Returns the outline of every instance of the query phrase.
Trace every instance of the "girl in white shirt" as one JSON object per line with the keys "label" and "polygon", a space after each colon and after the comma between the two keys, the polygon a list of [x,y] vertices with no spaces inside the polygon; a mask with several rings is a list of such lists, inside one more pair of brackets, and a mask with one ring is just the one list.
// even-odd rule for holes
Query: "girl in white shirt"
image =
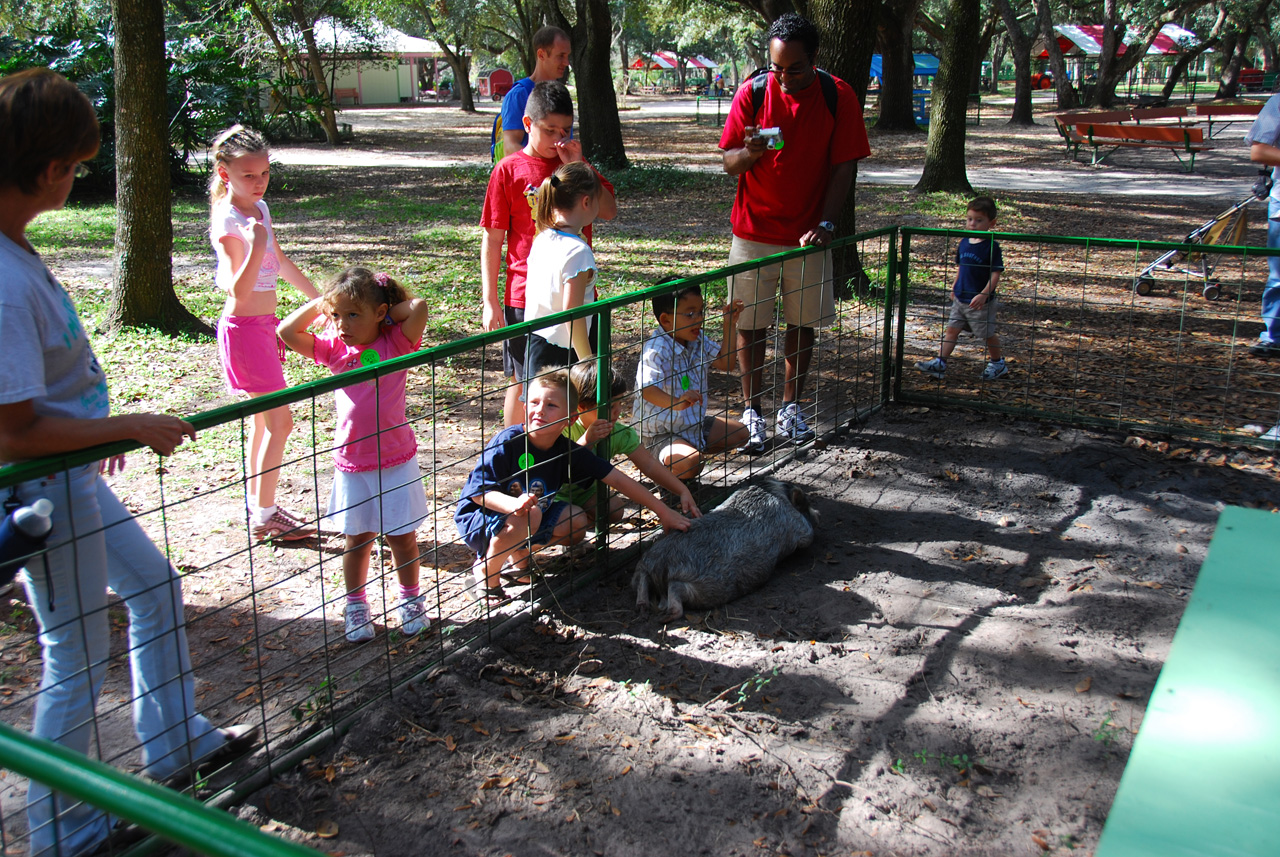
{"label": "girl in white shirt", "polygon": [[[600,208],[601,182],[595,170],[585,162],[569,162],[561,165],[538,189],[534,205],[534,215],[539,231],[531,247],[527,264],[525,320],[530,321],[595,301],[597,269],[592,248],[582,236],[582,230],[596,219]],[[526,353],[526,370],[529,380],[547,369],[572,366],[575,352],[579,361],[595,356],[588,319],[578,319],[572,322],[542,329],[530,335]]]}

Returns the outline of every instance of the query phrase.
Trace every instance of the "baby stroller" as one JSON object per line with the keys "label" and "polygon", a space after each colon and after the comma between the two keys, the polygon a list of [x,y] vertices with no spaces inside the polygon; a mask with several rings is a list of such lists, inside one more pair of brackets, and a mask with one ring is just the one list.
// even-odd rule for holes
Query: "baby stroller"
{"label": "baby stroller", "polygon": [[[1156,282],[1154,272],[1159,269],[1181,273],[1204,281],[1202,293],[1205,300],[1216,301],[1221,293],[1221,284],[1210,280],[1220,254],[1187,249],[1183,250],[1170,250],[1159,257],[1134,278],[1133,291],[1142,297],[1150,294]],[[1183,242],[1208,247],[1218,245],[1242,245],[1247,221],[1247,207],[1259,198],[1252,194],[1216,216],[1187,235]],[[1192,268],[1177,267],[1183,260],[1196,267]]]}

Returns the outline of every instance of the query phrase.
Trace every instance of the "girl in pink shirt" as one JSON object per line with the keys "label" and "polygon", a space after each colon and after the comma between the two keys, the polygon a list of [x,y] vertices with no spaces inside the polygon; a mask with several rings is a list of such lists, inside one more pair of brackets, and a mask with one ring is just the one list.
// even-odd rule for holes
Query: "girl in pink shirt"
{"label": "girl in pink shirt", "polygon": [[[419,587],[419,556],[415,530],[428,513],[417,457],[416,437],[406,418],[406,372],[402,369],[336,390],[337,425],[333,453],[335,472],[327,516],[346,537],[343,570],[347,593],[344,616],[346,638],[353,643],[371,640],[375,633],[366,593],[372,546],[381,532],[391,550],[399,581],[400,597],[397,609],[402,633],[415,636],[429,625]],[[405,289],[388,275],[353,266],[339,273],[320,296],[284,318],[276,331],[291,349],[338,374],[368,366],[418,350],[428,316],[428,306],[424,300],[409,297]],[[328,323],[320,334],[311,334],[307,328],[322,314]]]}

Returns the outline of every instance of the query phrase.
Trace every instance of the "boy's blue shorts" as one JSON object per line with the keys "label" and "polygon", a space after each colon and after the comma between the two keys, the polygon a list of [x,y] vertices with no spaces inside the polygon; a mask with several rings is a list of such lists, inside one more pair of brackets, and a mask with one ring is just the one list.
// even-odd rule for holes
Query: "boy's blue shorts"
{"label": "boy's blue shorts", "polygon": [[[487,553],[490,541],[504,526],[508,515],[482,510],[470,513],[460,524],[459,528],[464,541],[479,558],[483,558]],[[541,525],[530,540],[533,545],[545,545],[550,539],[553,531],[568,504],[563,501],[554,501],[543,514]]]}

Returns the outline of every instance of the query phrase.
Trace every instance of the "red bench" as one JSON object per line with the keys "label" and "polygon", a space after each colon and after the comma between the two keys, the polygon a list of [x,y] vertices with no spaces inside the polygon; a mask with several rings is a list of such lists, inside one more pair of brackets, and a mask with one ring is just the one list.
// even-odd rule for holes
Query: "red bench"
{"label": "red bench", "polygon": [[[1075,146],[1087,145],[1093,148],[1093,164],[1100,164],[1111,154],[1121,148],[1161,148],[1171,151],[1180,162],[1186,164],[1187,172],[1193,172],[1196,153],[1214,148],[1211,144],[1205,142],[1204,132],[1198,128],[1140,125],[1091,124],[1078,127],[1078,139]],[[1183,161],[1183,154],[1189,157]]]}
{"label": "red bench", "polygon": [[1212,138],[1214,125],[1225,126],[1241,122],[1253,123],[1263,107],[1261,103],[1227,105],[1223,104],[1205,105],[1196,105],[1196,117],[1205,121],[1208,131],[1208,136]]}
{"label": "red bench", "polygon": [[333,100],[335,105],[340,105],[343,99],[350,99],[353,105],[359,105],[359,91],[355,88],[335,88],[333,91]]}

